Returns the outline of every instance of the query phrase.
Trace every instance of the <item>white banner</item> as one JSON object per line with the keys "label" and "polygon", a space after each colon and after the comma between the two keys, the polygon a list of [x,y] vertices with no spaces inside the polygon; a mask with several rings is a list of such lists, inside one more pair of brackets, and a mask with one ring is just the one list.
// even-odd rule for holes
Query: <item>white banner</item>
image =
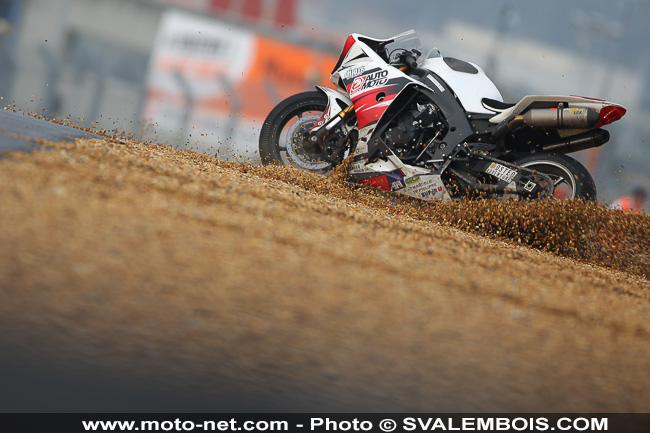
{"label": "white banner", "polygon": [[265,118],[275,105],[285,98],[293,94],[314,89],[314,84],[328,85],[330,72],[337,58],[301,45],[258,34],[231,24],[171,9],[163,15],[151,58],[148,79],[148,97],[143,116],[153,124],[145,138],[151,138],[221,157],[236,156],[248,162],[260,161],[257,154],[259,131]]}

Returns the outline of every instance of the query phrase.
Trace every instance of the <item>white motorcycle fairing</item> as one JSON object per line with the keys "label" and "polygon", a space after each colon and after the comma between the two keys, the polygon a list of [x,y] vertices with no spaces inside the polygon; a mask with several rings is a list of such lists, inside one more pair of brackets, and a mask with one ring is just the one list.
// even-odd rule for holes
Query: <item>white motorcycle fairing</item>
{"label": "white motorcycle fairing", "polygon": [[321,128],[323,125],[327,125],[325,129],[329,130],[337,124],[333,122],[328,123],[328,121],[341,113],[344,107],[351,106],[352,102],[346,95],[329,88],[321,86],[316,86],[317,90],[322,92],[327,96],[328,100],[327,106],[321,118],[312,129],[314,132]]}
{"label": "white motorcycle fairing", "polygon": [[[448,200],[449,195],[439,174],[427,169],[406,164],[390,149],[384,149],[384,160],[372,161],[379,147],[375,138],[378,131],[383,131],[388,120],[384,121],[387,112],[393,104],[400,105],[400,98],[405,100],[423,91],[431,95],[439,95],[440,103],[450,116],[463,123],[456,133],[460,136],[468,136],[471,130],[456,95],[445,81],[449,80],[459,85],[466,84],[468,88],[461,96],[469,107],[482,112],[486,110],[479,104],[482,98],[502,98],[494,85],[481,70],[467,63],[455,60],[450,64],[442,59],[420,59],[419,64],[432,68],[419,68],[420,75],[409,75],[389,63],[391,54],[387,47],[394,42],[402,46],[411,42],[420,44],[413,30],[389,39],[381,40],[353,34],[349,37],[330,80],[350,96],[354,108],[359,133],[350,174],[358,183],[397,192],[425,200]],[[320,128],[329,130],[339,122],[331,118],[341,111],[334,97],[328,94],[328,106],[321,121],[311,130],[317,134]],[[458,69],[464,66],[471,68],[477,73],[468,73]],[[480,93],[481,88],[488,89],[486,93]]]}
{"label": "white motorcycle fairing", "polygon": [[[423,63],[423,68],[431,71],[438,75],[453,91],[465,110],[470,113],[494,114],[494,111],[487,109],[482,102],[484,99],[488,99],[503,102],[502,95],[494,84],[480,67],[475,64],[448,57],[438,57],[428,59]],[[431,77],[432,82],[442,91],[444,89],[436,79]]]}

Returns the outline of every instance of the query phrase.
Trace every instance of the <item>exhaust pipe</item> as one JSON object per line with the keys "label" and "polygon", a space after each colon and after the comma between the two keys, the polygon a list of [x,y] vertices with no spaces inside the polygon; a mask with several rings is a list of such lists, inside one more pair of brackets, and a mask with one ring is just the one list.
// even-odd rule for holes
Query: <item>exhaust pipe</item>
{"label": "exhaust pipe", "polygon": [[582,107],[578,108],[536,109],[531,109],[524,114],[512,115],[507,118],[497,125],[492,133],[492,138],[496,141],[502,138],[507,132],[511,131],[520,126],[529,126],[535,128],[574,129],[592,129],[596,127],[600,119],[599,113],[589,108]]}
{"label": "exhaust pipe", "polygon": [[610,138],[610,135],[608,131],[603,129],[598,129],[562,139],[553,143],[548,144],[542,147],[543,151],[551,151],[566,154],[600,146],[608,142]]}
{"label": "exhaust pipe", "polygon": [[596,126],[600,118],[599,113],[589,108],[559,108],[557,109],[532,109],[521,116],[524,123],[533,127],[567,129],[590,129]]}

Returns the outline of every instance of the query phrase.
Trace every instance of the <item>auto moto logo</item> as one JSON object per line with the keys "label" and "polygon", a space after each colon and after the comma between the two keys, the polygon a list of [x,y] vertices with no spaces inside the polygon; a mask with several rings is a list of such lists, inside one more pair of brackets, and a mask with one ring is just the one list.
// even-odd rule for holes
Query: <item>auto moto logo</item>
{"label": "auto moto logo", "polygon": [[351,85],[349,90],[349,94],[352,95],[357,93],[361,90],[366,79],[366,76],[362,76],[355,79]]}
{"label": "auto moto logo", "polygon": [[349,90],[349,94],[353,95],[362,91],[379,86],[386,84],[388,81],[388,70],[383,70],[356,78],[351,85]]}

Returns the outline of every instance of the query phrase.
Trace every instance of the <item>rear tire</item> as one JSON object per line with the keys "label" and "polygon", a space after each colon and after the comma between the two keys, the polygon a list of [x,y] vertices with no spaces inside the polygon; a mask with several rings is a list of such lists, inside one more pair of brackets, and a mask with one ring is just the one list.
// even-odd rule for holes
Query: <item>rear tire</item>
{"label": "rear tire", "polygon": [[305,135],[320,119],[327,107],[328,99],[322,92],[312,91],[294,95],[280,102],[268,115],[261,129],[259,143],[260,156],[263,164],[274,164],[287,165],[320,173],[325,173],[331,170],[332,164],[321,159],[317,154],[312,153]]}
{"label": "rear tire", "polygon": [[550,176],[554,183],[554,189],[553,198],[558,199],[581,199],[595,201],[597,197],[595,184],[592,177],[587,169],[578,161],[566,155],[560,154],[531,154],[516,160],[515,163],[520,166],[537,171]]}

